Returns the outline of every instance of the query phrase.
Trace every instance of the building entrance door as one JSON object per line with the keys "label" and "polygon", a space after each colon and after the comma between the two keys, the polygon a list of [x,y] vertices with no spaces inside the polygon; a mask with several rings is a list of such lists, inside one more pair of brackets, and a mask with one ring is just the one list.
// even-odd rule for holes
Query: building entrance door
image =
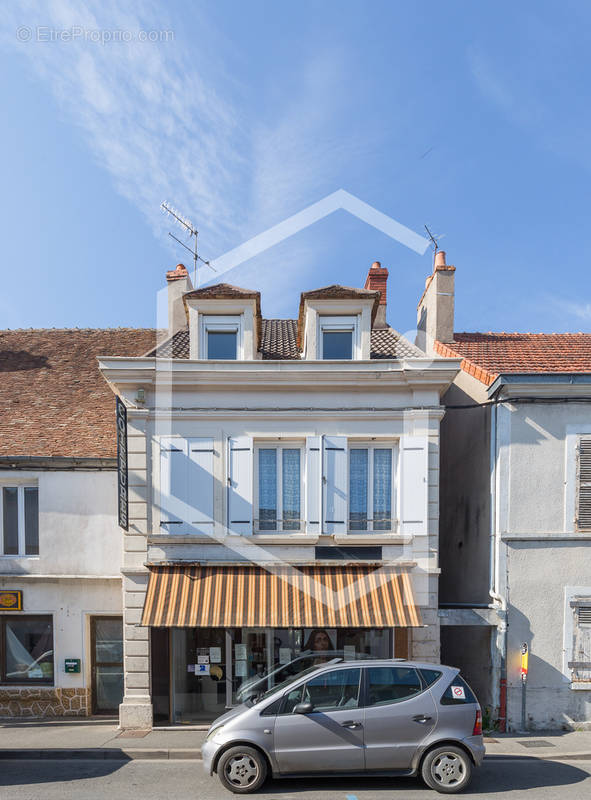
{"label": "building entrance door", "polygon": [[123,698],[123,622],[121,616],[97,616],[91,618],[92,700],[92,713],[98,715],[103,714],[114,715],[118,713],[118,708]]}

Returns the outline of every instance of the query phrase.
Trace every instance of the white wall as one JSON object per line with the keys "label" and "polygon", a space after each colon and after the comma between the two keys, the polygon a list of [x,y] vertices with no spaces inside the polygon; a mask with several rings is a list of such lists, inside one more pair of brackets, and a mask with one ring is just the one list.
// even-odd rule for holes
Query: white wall
{"label": "white wall", "polygon": [[[23,590],[23,612],[9,612],[14,617],[22,617],[28,614],[47,614],[53,618],[54,657],[54,686],[62,688],[82,688],[90,685],[91,660],[89,630],[89,616],[107,614],[117,615],[122,613],[122,603],[121,580],[104,581],[99,579],[82,581],[66,579],[48,581],[39,579],[0,578],[0,588]],[[81,658],[81,674],[65,674],[64,663],[65,658]]]}
{"label": "white wall", "polygon": [[39,555],[22,557],[0,556],[0,574],[15,574],[92,575],[119,576],[122,554],[122,532],[117,523],[117,481],[115,471],[74,472],[24,471],[0,471],[0,486],[26,480],[39,482]]}

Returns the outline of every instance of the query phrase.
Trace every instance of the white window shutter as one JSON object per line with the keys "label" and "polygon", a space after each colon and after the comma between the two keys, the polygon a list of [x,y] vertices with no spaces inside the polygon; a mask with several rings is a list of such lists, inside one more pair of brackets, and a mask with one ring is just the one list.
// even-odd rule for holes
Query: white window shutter
{"label": "white window shutter", "polygon": [[244,535],[252,535],[253,525],[253,442],[251,437],[243,436],[229,438],[228,471],[228,529],[231,534]]}
{"label": "white window shutter", "polygon": [[348,472],[347,457],[347,441],[346,437],[325,436],[323,444],[324,458],[324,471],[323,475],[324,483],[324,525],[323,532],[329,534],[339,534],[346,533],[348,528],[347,519],[348,506],[347,477]]}
{"label": "white window shutter", "polygon": [[186,521],[190,523],[192,533],[205,533],[212,534],[214,530],[214,443],[212,438],[190,438],[188,442],[188,497],[190,518]]}
{"label": "white window shutter", "polygon": [[176,534],[186,532],[187,467],[187,443],[185,439],[174,437],[165,437],[160,440],[160,527],[162,532]]}
{"label": "white window shutter", "polygon": [[308,436],[306,441],[306,528],[308,533],[321,533],[321,504],[322,482],[322,436]]}
{"label": "white window shutter", "polygon": [[401,444],[400,485],[400,525],[402,533],[411,534],[428,534],[428,441],[426,436],[402,436]]}

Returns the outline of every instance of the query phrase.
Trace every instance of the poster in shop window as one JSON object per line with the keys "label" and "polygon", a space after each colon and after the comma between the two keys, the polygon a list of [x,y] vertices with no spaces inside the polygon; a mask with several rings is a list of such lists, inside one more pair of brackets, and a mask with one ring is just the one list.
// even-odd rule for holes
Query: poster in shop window
{"label": "poster in shop window", "polygon": [[213,646],[209,648],[210,651],[209,655],[210,663],[214,664],[221,663],[221,647]]}

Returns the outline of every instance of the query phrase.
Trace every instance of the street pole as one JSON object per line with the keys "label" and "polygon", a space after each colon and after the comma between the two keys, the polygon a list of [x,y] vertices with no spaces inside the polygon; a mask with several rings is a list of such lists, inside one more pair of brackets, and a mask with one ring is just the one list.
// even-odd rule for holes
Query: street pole
{"label": "street pole", "polygon": [[521,729],[524,733],[527,731],[526,722],[526,689],[528,669],[528,645],[524,642],[521,647],[521,682],[522,686],[521,707]]}

